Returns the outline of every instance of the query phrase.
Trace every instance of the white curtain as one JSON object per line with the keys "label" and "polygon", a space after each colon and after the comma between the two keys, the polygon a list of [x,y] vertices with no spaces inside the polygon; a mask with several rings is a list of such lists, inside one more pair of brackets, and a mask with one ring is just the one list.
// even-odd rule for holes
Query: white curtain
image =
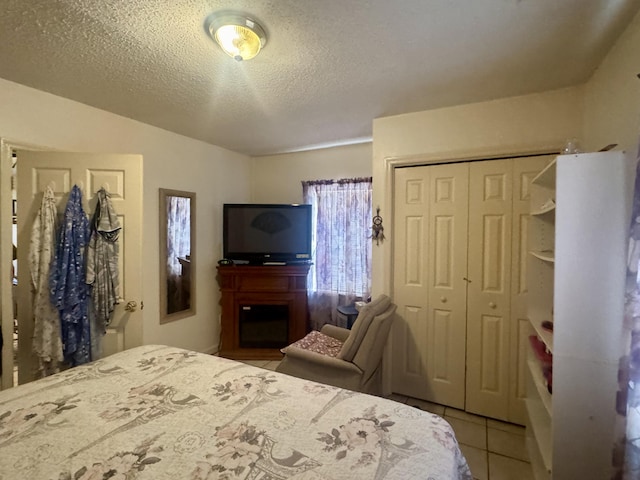
{"label": "white curtain", "polygon": [[371,236],[372,214],[372,178],[361,178],[356,179],[310,181],[302,182],[304,202],[312,205],[313,217],[313,262],[308,279],[309,305],[312,329],[319,330],[326,323],[339,324],[336,314],[337,305],[347,305],[357,300],[368,298],[370,294],[372,241]]}

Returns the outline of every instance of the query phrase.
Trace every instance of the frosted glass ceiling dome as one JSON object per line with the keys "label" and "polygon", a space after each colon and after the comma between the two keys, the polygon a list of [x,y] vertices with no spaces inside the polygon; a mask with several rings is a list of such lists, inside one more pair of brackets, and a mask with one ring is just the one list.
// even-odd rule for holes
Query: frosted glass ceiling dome
{"label": "frosted glass ceiling dome", "polygon": [[226,54],[238,61],[247,60],[254,58],[266,44],[267,39],[265,31],[259,23],[243,14],[226,12],[210,15],[208,22],[208,31],[210,35],[219,45]]}

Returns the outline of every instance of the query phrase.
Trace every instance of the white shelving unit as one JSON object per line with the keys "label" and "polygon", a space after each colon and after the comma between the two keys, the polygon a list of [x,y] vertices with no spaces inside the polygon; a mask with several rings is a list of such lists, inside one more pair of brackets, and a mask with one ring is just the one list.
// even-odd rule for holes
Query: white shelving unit
{"label": "white shelving unit", "polygon": [[[532,347],[528,356],[527,405],[527,443],[534,472],[538,479],[610,478],[620,336],[623,314],[627,230],[630,219],[634,172],[634,160],[622,152],[600,152],[559,156],[532,180],[529,234],[528,284],[529,294],[528,315],[532,334],[543,343],[547,352],[552,354],[552,394],[548,389],[542,366]],[[544,321],[553,322],[553,332],[541,327]]]}

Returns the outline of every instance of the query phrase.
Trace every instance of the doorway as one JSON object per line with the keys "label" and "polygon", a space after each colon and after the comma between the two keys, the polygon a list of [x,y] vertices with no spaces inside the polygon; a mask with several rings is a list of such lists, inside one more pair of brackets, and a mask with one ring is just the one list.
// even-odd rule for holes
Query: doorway
{"label": "doorway", "polygon": [[[142,157],[138,155],[91,154],[37,151],[1,141],[2,155],[0,170],[0,236],[2,240],[0,255],[5,278],[9,278],[9,265],[13,265],[13,253],[9,246],[14,244],[13,233],[15,228],[17,257],[16,288],[8,289],[5,281],[0,285],[2,332],[5,340],[2,352],[3,367],[2,388],[14,386],[13,366],[18,365],[18,383],[22,384],[37,378],[37,360],[32,352],[32,340],[34,328],[31,286],[28,264],[29,245],[33,223],[42,201],[43,193],[47,186],[53,186],[59,216],[63,212],[73,186],[77,185],[83,193],[83,207],[86,214],[91,216],[97,203],[97,193],[102,187],[109,191],[122,228],[119,245],[120,296],[109,324],[102,338],[102,357],[142,343],[142,315],[139,308],[141,304],[142,187]],[[6,339],[14,337],[13,302],[15,297],[17,305],[17,357],[15,361]],[[11,229],[7,220],[15,205],[16,223],[11,218]],[[15,171],[13,183],[9,180],[14,163]]]}

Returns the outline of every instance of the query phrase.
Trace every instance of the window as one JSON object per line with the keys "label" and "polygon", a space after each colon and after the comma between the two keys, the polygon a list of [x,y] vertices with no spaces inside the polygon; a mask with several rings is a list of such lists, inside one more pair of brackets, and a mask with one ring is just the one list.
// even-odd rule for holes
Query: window
{"label": "window", "polygon": [[335,309],[339,305],[345,305],[369,296],[371,281],[371,259],[372,243],[370,230],[372,217],[372,178],[361,178],[360,179],[326,180],[303,182],[303,195],[305,203],[311,204],[313,209],[313,264],[310,270],[308,285],[312,327],[317,330],[325,323],[336,323]]}

